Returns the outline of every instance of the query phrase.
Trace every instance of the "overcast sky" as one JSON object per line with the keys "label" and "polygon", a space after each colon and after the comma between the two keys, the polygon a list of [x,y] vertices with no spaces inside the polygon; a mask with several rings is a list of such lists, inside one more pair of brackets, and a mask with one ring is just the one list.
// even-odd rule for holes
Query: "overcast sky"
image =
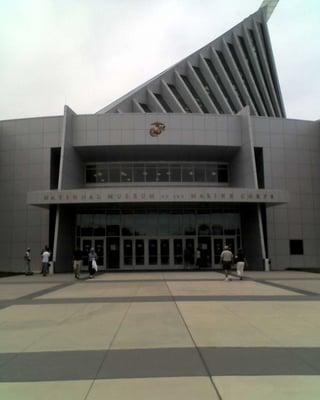
{"label": "overcast sky", "polygon": [[[263,0],[0,0],[0,120],[16,118],[57,115],[63,114],[63,105],[67,104],[78,114],[94,113],[142,83],[205,45],[257,10]],[[315,120],[320,118],[319,98],[320,88],[320,0],[280,0],[268,24],[287,114],[289,118]]]}

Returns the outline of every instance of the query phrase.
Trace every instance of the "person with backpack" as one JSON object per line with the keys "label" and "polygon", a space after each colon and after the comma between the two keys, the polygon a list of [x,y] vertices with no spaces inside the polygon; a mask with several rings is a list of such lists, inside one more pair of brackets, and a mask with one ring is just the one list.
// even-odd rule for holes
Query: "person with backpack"
{"label": "person with backpack", "polygon": [[230,251],[228,246],[225,246],[220,256],[220,261],[225,274],[225,280],[228,281],[232,280],[230,276],[229,278],[229,273],[231,269],[233,262],[233,253]]}

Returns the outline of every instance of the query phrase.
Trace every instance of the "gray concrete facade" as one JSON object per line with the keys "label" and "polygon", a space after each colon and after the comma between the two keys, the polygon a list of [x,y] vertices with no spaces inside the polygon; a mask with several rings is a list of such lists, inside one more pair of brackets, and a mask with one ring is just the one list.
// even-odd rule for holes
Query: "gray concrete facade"
{"label": "gray concrete facade", "polygon": [[[250,122],[253,146],[263,149],[264,184],[266,189],[279,189],[290,194],[286,204],[270,205],[266,208],[267,238],[261,238],[257,203],[247,206],[242,218],[242,234],[246,251],[251,254],[258,268],[264,253],[261,249],[261,239],[267,243],[267,250],[274,269],[282,269],[290,267],[316,267],[320,260],[318,244],[320,232],[320,191],[317,184],[319,180],[319,123],[315,122],[246,116],[247,122],[243,123],[243,116],[183,115],[179,114],[163,115],[119,114],[70,116],[72,129],[68,130],[70,137],[69,146],[72,150],[61,152],[59,183],[68,177],[68,184],[60,188],[61,192],[71,188],[93,190],[78,178],[83,175],[83,164],[102,157],[122,160],[125,154],[125,160],[143,160],[150,151],[158,159],[166,160],[171,151],[185,148],[190,159],[210,161],[219,159],[229,162],[231,175],[229,188],[257,188],[255,161],[244,137],[249,137],[248,127]],[[37,267],[39,252],[49,241],[49,209],[36,207],[27,203],[27,193],[38,191],[50,190],[50,165],[51,149],[64,146],[64,132],[63,117],[44,118],[1,122],[1,221],[1,270],[22,271],[22,256],[26,247],[30,246],[33,251],[33,268]],[[64,270],[64,265],[71,256],[73,241],[72,213],[64,211],[56,229],[56,252],[57,270]],[[149,136],[150,123],[160,119],[166,126],[166,131],[156,138]],[[304,255],[290,255],[289,239],[303,240]],[[194,191],[198,184],[188,185],[183,184],[179,189]],[[133,185],[125,185],[122,189],[129,192],[136,189]],[[173,190],[175,188],[161,184],[161,190]],[[156,189],[155,183],[148,188]],[[185,154],[178,156],[183,159]]]}
{"label": "gray concrete facade", "polygon": [[[274,61],[267,25],[271,10],[269,2],[264,2],[260,9],[220,37],[167,70],[93,115],[78,115],[65,105],[63,116],[0,121],[0,271],[22,271],[25,248],[32,247],[32,268],[39,270],[41,249],[47,244],[52,249],[56,272],[71,271],[72,250],[76,245],[76,214],[87,207],[92,211],[108,205],[132,207],[178,207],[198,208],[212,205],[217,210],[230,205],[235,206],[241,225],[241,233],[237,247],[244,246],[251,268],[261,269],[265,258],[271,259],[273,269],[317,267],[320,260],[320,191],[318,183],[320,176],[320,133],[319,122],[286,119],[284,106]],[[228,181],[212,184],[202,181],[160,182],[126,183],[122,181],[110,183],[88,184],[84,178],[87,163],[124,163],[155,162],[178,163],[223,163],[228,166],[229,176]],[[155,138],[148,133],[156,121],[164,124],[165,130]]]}

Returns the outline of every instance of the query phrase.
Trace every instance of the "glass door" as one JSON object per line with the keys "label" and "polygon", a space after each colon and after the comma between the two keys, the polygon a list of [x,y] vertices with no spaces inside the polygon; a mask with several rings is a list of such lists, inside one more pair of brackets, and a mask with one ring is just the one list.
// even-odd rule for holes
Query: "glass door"
{"label": "glass door", "polygon": [[135,265],[139,268],[143,268],[145,264],[145,244],[144,239],[136,239],[135,242]]}
{"label": "glass door", "polygon": [[158,240],[156,239],[148,239],[148,262],[149,266],[157,266],[158,264]]}
{"label": "glass door", "polygon": [[223,239],[222,237],[220,238],[214,238],[213,241],[213,251],[214,265],[215,267],[219,267],[220,265],[220,256],[223,250]]}
{"label": "glass door", "polygon": [[200,268],[211,268],[212,266],[212,258],[211,237],[207,236],[199,236],[198,239],[198,245],[200,249]]}
{"label": "glass door", "polygon": [[225,237],[225,246],[228,246],[230,251],[235,255],[236,253],[235,254],[236,248],[236,244],[235,246],[236,242],[235,237]]}
{"label": "glass door", "polygon": [[98,257],[97,258],[97,263],[98,267],[105,269],[106,265],[105,264],[105,256],[104,258],[105,250],[105,239],[103,238],[104,239],[98,238],[100,239],[94,238],[93,241],[93,247]]}
{"label": "glass door", "polygon": [[175,239],[173,239],[173,256],[174,266],[179,266],[183,265],[183,239],[179,238]]}
{"label": "glass door", "polygon": [[168,239],[160,239],[160,258],[161,266],[169,266],[170,262],[170,240]]}
{"label": "glass door", "polygon": [[107,268],[110,269],[118,269],[120,265],[120,241],[119,237],[109,237],[107,238],[106,249],[106,254],[107,258],[106,260]]}
{"label": "glass door", "polygon": [[91,248],[95,248],[94,249],[97,255],[97,263],[99,268],[103,267],[104,269],[106,265],[105,262],[105,239],[103,238],[87,237],[89,238],[83,237],[81,239],[81,249],[83,253],[83,264],[84,266],[88,266],[88,255],[90,251]]}
{"label": "glass door", "polygon": [[191,267],[193,267],[195,264],[195,239],[193,238],[186,238],[185,241],[185,248],[186,250],[185,255],[186,253],[187,260],[184,260],[187,265]]}
{"label": "glass door", "polygon": [[93,239],[91,238],[86,238],[82,237],[81,240],[81,248],[83,255],[83,266],[88,266],[88,255],[90,251],[90,250],[93,246]]}
{"label": "glass door", "polygon": [[125,268],[128,267],[133,267],[133,260],[134,262],[133,255],[133,239],[129,238],[125,238],[127,239],[123,239],[122,244],[122,249],[123,261],[122,263]]}

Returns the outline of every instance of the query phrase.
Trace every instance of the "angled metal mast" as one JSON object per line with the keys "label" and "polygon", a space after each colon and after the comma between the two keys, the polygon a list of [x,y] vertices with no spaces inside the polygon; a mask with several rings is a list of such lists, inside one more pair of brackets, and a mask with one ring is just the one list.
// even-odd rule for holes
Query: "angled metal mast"
{"label": "angled metal mast", "polygon": [[262,4],[261,4],[260,8],[266,8],[266,21],[268,21],[273,12],[277,5],[279,1],[280,0],[263,0]]}

